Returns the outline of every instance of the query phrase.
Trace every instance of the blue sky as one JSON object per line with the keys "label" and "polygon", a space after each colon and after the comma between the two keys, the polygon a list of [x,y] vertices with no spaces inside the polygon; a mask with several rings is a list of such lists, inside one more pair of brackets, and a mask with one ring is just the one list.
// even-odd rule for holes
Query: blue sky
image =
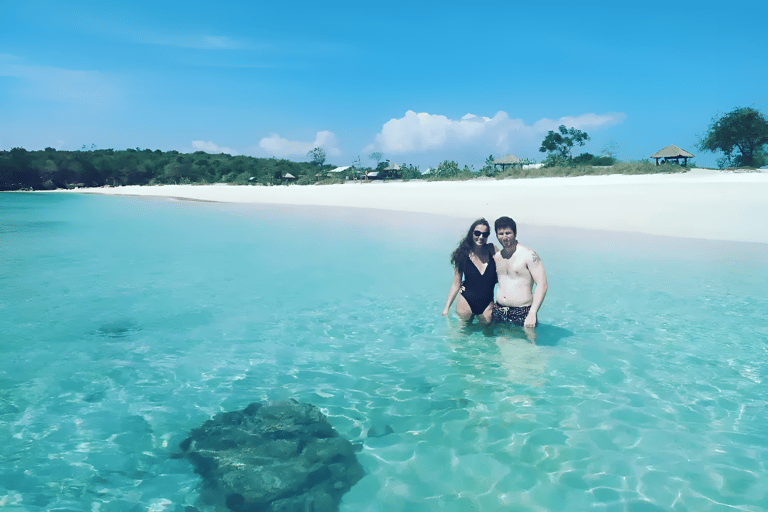
{"label": "blue sky", "polygon": [[422,170],[448,159],[479,168],[489,154],[543,159],[538,149],[547,131],[565,123],[588,132],[592,140],[582,149],[598,155],[609,144],[623,161],[643,158],[671,143],[695,153],[697,164],[715,166],[716,155],[700,153],[694,146],[714,115],[741,106],[753,106],[768,115],[768,61],[764,49],[768,3],[761,0],[636,2],[496,2],[406,1],[373,2],[155,1],[30,0],[4,3],[0,20],[0,150],[20,146],[28,149],[133,148],[218,152],[305,160],[308,149],[323,146],[331,164],[350,165],[360,156],[362,164],[373,164],[367,155],[377,150],[393,162],[419,165]]}

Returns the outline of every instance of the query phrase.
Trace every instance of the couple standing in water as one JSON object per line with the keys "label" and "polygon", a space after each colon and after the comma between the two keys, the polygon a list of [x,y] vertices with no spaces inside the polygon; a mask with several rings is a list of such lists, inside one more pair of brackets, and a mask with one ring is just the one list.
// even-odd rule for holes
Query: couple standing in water
{"label": "couple standing in water", "polygon": [[[516,238],[517,228],[514,220],[508,217],[501,217],[493,223],[496,235],[503,248],[499,250],[489,241],[490,225],[485,219],[479,219],[472,224],[466,236],[452,254],[451,261],[454,267],[454,276],[442,315],[447,316],[451,306],[458,296],[456,311],[461,320],[469,321],[476,315],[480,324],[505,323],[533,329],[537,324],[537,314],[547,290],[547,279],[543,264],[535,251],[518,243]],[[498,281],[499,286],[494,302],[494,288]]]}

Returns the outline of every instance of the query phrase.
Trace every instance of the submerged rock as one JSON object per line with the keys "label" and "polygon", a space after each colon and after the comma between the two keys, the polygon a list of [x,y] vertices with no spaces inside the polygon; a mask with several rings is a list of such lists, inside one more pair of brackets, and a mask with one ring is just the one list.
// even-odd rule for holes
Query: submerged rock
{"label": "submerged rock", "polygon": [[394,431],[388,423],[384,425],[375,425],[367,431],[367,438],[373,438],[382,437],[389,434],[394,433]]}
{"label": "submerged rock", "polygon": [[196,429],[180,445],[182,455],[193,464],[196,472],[202,477],[201,502],[222,511],[237,511],[292,512],[296,511],[331,512],[337,510],[342,496],[364,475],[364,470],[357,460],[351,443],[334,430],[322,413],[312,405],[290,400],[277,403],[253,403],[243,410],[219,414]]}
{"label": "submerged rock", "polygon": [[135,331],[139,330],[138,326],[134,321],[126,319],[122,319],[111,322],[104,323],[97,331],[98,335],[111,338],[123,338]]}

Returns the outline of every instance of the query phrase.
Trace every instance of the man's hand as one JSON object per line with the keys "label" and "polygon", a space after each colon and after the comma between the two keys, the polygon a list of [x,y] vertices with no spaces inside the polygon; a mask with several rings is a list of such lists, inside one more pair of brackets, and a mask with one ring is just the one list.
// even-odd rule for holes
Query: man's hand
{"label": "man's hand", "polygon": [[536,327],[537,321],[537,316],[535,312],[530,310],[526,317],[524,323],[524,327],[527,328],[532,328]]}

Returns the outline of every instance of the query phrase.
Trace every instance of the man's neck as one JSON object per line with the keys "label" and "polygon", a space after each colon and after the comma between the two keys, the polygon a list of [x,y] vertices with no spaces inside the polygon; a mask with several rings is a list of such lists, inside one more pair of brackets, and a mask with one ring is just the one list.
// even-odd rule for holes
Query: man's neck
{"label": "man's neck", "polygon": [[508,258],[512,256],[515,252],[517,247],[517,240],[512,246],[508,247],[504,247],[502,250],[502,255],[504,258]]}

